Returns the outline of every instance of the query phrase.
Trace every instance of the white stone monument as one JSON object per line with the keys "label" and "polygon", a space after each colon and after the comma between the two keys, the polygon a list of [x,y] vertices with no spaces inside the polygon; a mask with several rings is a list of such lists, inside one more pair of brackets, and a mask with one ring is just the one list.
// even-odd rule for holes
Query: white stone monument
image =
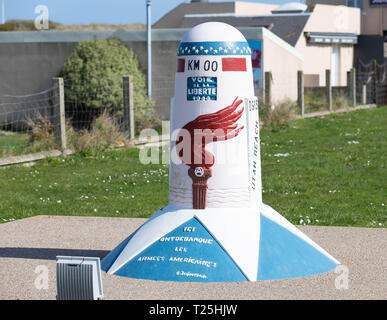
{"label": "white stone monument", "polygon": [[168,206],[157,211],[149,220],[114,249],[102,262],[102,269],[111,274],[135,278],[170,281],[219,282],[252,281],[300,277],[326,272],[335,268],[340,263],[268,205],[262,203],[258,107],[258,100],[254,95],[250,48],[244,36],[236,29],[224,23],[210,22],[193,27],[182,39],[177,52],[177,70],[175,80],[175,94],[171,102],[171,126],[170,197]]}

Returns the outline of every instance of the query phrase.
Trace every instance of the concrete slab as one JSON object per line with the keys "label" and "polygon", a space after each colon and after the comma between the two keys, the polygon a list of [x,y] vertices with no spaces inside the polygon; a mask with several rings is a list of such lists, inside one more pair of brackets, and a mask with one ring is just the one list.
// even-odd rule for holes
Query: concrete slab
{"label": "concrete slab", "polygon": [[[335,284],[340,284],[340,280],[345,278],[345,268],[327,273],[309,277],[283,280],[235,283],[185,283],[139,280],[109,275],[102,272],[105,299],[231,299],[246,299],[250,300],[265,299],[387,299],[387,229],[339,227],[300,226],[299,228],[348,268],[348,289],[337,289]],[[145,219],[88,217],[38,216],[0,224],[0,299],[56,299],[56,290],[55,257],[59,255],[92,256],[103,258],[106,254],[143,223]],[[48,274],[48,288],[37,289],[36,284],[45,284],[39,281],[46,270]]]}

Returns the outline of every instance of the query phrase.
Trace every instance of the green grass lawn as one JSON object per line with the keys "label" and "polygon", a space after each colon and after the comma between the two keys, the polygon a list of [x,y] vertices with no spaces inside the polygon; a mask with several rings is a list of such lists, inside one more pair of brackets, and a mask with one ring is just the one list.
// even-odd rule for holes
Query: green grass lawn
{"label": "green grass lawn", "polygon": [[11,135],[5,135],[0,132],[0,158],[12,155],[17,155],[22,154],[25,149],[29,146],[30,142],[30,134],[24,133],[15,133]]}
{"label": "green grass lawn", "polygon": [[33,142],[31,133],[14,133],[10,135],[4,135],[0,130],[0,158],[23,155],[44,151],[50,151],[48,150],[58,149],[58,147],[54,137],[50,139],[40,140]]}
{"label": "green grass lawn", "polygon": [[[363,110],[340,115],[332,115],[321,118],[297,120],[291,123],[289,128],[279,132],[261,130],[261,144],[263,195],[264,202],[270,205],[294,224],[329,225],[375,227],[385,227],[387,223],[387,169],[387,107]],[[109,151],[95,157],[88,157],[77,154],[66,158],[53,158],[42,161],[31,167],[15,166],[0,169],[0,222],[37,215],[63,215],[129,217],[149,217],[158,209],[168,204],[168,165],[143,165],[138,161],[138,149],[127,149],[120,151]]]}

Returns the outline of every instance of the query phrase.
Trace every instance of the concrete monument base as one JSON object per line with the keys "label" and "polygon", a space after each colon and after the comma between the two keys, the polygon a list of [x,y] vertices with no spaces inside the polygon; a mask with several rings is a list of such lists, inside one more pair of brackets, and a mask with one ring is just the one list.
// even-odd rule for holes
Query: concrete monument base
{"label": "concrete monument base", "polygon": [[134,278],[167,281],[212,282],[228,282],[282,279],[307,276],[330,271],[337,266],[339,262],[273,209],[269,206],[263,204],[256,208],[207,208],[203,210],[186,209],[169,205],[155,213],[152,217],[111,252],[102,262],[102,269],[110,274]]}

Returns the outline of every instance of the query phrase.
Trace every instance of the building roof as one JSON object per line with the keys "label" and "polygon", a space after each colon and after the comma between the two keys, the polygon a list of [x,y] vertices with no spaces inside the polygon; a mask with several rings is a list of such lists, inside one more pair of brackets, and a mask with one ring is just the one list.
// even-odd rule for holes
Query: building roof
{"label": "building roof", "polygon": [[278,7],[277,5],[261,3],[238,1],[229,1],[225,2],[198,2],[182,3],[167,13],[151,26],[154,28],[177,28],[184,18],[185,14],[234,14],[238,15],[249,14],[270,14],[272,9],[273,10]]}
{"label": "building roof", "polygon": [[307,9],[307,5],[297,2],[290,2],[279,6],[273,10],[271,11],[274,13],[297,12],[305,12]]}
{"label": "building roof", "polygon": [[231,14],[210,14],[206,15],[202,14],[194,15],[193,14],[185,15],[178,28],[190,28],[201,23],[213,21],[214,22],[222,22],[227,23],[235,27],[265,27],[291,45],[295,46],[300,36],[303,32],[305,26],[310,16],[310,13],[304,13],[300,14],[277,14],[254,16],[238,16]]}

